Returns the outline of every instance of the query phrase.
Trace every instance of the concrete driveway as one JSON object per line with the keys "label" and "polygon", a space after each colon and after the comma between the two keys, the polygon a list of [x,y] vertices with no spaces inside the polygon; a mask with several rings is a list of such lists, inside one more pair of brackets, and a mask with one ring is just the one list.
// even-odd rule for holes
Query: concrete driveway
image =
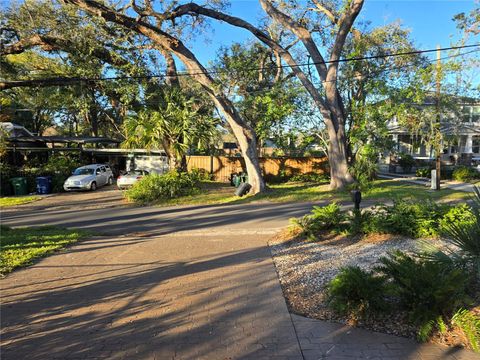
{"label": "concrete driveway", "polygon": [[289,315],[267,244],[269,237],[288,224],[288,219],[309,211],[312,204],[251,204],[214,206],[150,207],[116,206],[102,209],[84,207],[81,201],[67,207],[52,206],[20,208],[3,212],[1,223],[14,226],[58,225],[88,229],[97,236],[47,258],[28,268],[17,271],[0,281],[2,289],[1,320],[2,344],[2,359],[284,359],[477,359],[475,354],[429,345],[420,345],[411,340]]}

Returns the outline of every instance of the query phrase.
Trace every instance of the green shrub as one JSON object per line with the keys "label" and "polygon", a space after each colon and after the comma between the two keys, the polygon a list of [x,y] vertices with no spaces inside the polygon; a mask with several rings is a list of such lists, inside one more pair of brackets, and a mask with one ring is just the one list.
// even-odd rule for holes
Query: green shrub
{"label": "green shrub", "polygon": [[198,182],[208,181],[212,181],[214,176],[204,169],[200,169],[194,168],[189,172],[189,177]]}
{"label": "green shrub", "polygon": [[385,277],[375,276],[370,272],[365,271],[356,266],[349,266],[341,269],[337,276],[329,283],[327,288],[328,300],[329,305],[338,313],[343,314],[352,315],[356,317],[364,317],[373,312],[385,310],[387,306],[385,299],[385,294],[387,289]]}
{"label": "green shrub", "polygon": [[289,181],[296,182],[305,182],[320,183],[324,183],[329,181],[330,180],[330,176],[326,173],[319,173],[309,172],[309,173],[293,175],[289,180]]}
{"label": "green shrub", "polygon": [[475,217],[472,211],[471,207],[466,204],[459,204],[451,207],[443,216],[439,221],[440,231],[441,233],[445,234],[448,230],[452,224],[456,224],[459,226],[466,226],[470,225],[475,221]]}
{"label": "green shrub", "polygon": [[421,177],[430,178],[431,176],[431,169],[429,168],[418,168],[416,171],[416,175],[417,177]]}
{"label": "green shrub", "polygon": [[453,180],[466,182],[470,181],[479,177],[479,174],[477,170],[471,167],[463,166],[459,166],[454,169],[452,176]]}
{"label": "green shrub", "polygon": [[293,226],[299,228],[302,234],[313,240],[320,231],[332,229],[340,224],[346,217],[337,203],[332,203],[324,207],[314,206],[310,214],[304,216],[298,219],[292,219],[291,221]]}
{"label": "green shrub", "polygon": [[[461,216],[461,221],[453,221],[449,223],[446,222],[442,224],[442,232],[446,241],[458,248],[458,250],[454,249],[449,249],[442,251],[438,251],[431,256],[440,260],[449,258],[455,263],[459,265],[466,264],[472,267],[476,275],[478,281],[480,281],[480,189],[474,186],[475,194],[470,210],[472,217],[467,213],[463,213],[457,216]],[[462,207],[458,206],[458,212],[461,212]]]}
{"label": "green shrub", "polygon": [[408,173],[415,164],[415,160],[414,159],[410,154],[403,153],[401,155],[400,153],[398,160],[398,164],[402,167],[403,171]]}
{"label": "green shrub", "polygon": [[435,236],[438,235],[438,221],[442,218],[448,207],[444,205],[439,205],[432,201],[428,201],[419,203],[409,200],[395,200],[393,206],[384,206],[380,207],[381,211],[376,215],[378,219],[375,219],[376,230],[379,232],[397,234],[407,236],[414,238]]}
{"label": "green shrub", "polygon": [[128,200],[140,203],[145,203],[170,199],[193,194],[199,191],[198,183],[196,175],[192,176],[186,173],[180,173],[175,171],[171,171],[163,175],[153,174],[145,176],[137,182],[129,189],[124,194]]}
{"label": "green shrub", "polygon": [[377,175],[377,168],[376,159],[372,159],[371,157],[364,156],[358,158],[352,165],[349,170],[352,175],[356,180],[356,184],[355,184],[349,188],[359,189],[363,191],[369,191],[373,185],[373,180],[375,180]]}
{"label": "green shrub", "polygon": [[472,349],[477,352],[480,352],[480,319],[471,312],[465,309],[459,309],[453,316],[451,321],[452,325],[456,326],[462,330],[466,337]]}
{"label": "green shrub", "polygon": [[360,210],[354,209],[352,213],[348,218],[348,232],[352,235],[366,234],[375,233],[379,233],[383,232],[384,228],[379,226],[375,212],[375,210],[372,211],[368,210]]}
{"label": "green shrub", "polygon": [[429,322],[434,321],[440,316],[451,313],[466,301],[467,297],[466,292],[469,276],[461,269],[452,267],[436,262],[414,257],[400,251],[396,251],[380,259],[381,265],[376,269],[382,274],[391,280],[393,292],[399,299],[404,308],[409,311],[411,320],[420,326],[419,338],[424,339]]}

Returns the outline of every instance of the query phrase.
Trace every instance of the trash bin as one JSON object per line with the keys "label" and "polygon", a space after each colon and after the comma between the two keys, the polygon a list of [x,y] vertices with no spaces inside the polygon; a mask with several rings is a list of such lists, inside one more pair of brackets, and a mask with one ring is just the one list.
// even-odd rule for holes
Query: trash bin
{"label": "trash bin", "polygon": [[52,190],[52,177],[50,176],[46,176],[42,177],[36,177],[36,190],[37,194],[50,194]]}
{"label": "trash bin", "polygon": [[241,183],[240,185],[235,192],[235,195],[240,197],[246,195],[251,188],[251,185],[247,183]]}
{"label": "trash bin", "polygon": [[241,182],[241,176],[240,176],[236,174],[234,174],[233,177],[233,182],[234,186],[238,188]]}
{"label": "trash bin", "polygon": [[10,181],[11,184],[13,189],[14,195],[26,195],[28,194],[27,183],[27,179],[23,177],[17,177],[15,178],[11,178]]}

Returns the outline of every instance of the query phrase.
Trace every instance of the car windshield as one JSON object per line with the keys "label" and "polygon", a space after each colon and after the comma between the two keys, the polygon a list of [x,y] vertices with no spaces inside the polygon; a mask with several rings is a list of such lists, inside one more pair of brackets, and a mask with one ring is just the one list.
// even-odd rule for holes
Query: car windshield
{"label": "car windshield", "polygon": [[74,171],[73,175],[90,175],[94,174],[94,169],[90,168],[79,168]]}
{"label": "car windshield", "polygon": [[144,173],[147,173],[145,171],[141,170],[136,170],[128,172],[128,175],[136,175],[134,176],[144,175]]}

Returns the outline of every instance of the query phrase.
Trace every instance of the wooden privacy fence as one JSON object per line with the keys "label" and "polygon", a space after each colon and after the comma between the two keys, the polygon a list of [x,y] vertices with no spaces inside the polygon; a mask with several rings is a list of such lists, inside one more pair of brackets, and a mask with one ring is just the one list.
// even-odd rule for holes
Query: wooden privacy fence
{"label": "wooden privacy fence", "polygon": [[[260,158],[260,164],[265,178],[283,176],[289,176],[297,174],[303,174],[312,172],[321,174],[328,171],[328,161],[326,157],[280,157],[272,158]],[[201,169],[213,175],[213,179],[217,181],[228,182],[232,173],[246,172],[245,162],[242,157],[210,156],[187,156],[188,170],[195,169]]]}

